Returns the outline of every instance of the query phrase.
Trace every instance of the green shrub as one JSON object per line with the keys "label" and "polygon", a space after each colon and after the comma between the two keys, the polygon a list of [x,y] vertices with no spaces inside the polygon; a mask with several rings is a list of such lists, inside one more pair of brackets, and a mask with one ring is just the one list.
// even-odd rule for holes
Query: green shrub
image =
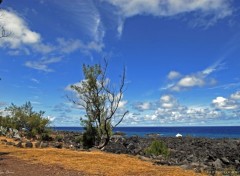
{"label": "green shrub", "polygon": [[165,157],[168,157],[170,153],[167,147],[163,141],[158,140],[154,140],[148,148],[146,148],[145,153],[150,155],[152,154],[156,156],[161,155]]}
{"label": "green shrub", "polygon": [[96,141],[96,138],[95,138],[97,135],[97,129],[90,124],[86,127],[85,126],[85,130],[83,134],[83,138],[82,143],[83,141],[83,147],[86,148],[90,148],[94,146]]}
{"label": "green shrub", "polygon": [[83,141],[83,136],[81,135],[76,137],[75,138],[74,142],[77,143],[82,143]]}
{"label": "green shrub", "polygon": [[52,138],[49,134],[49,132],[45,132],[41,134],[41,140],[44,141],[51,141],[52,139]]}
{"label": "green shrub", "polygon": [[63,141],[63,136],[61,135],[57,135],[55,138],[56,141],[61,142]]}
{"label": "green shrub", "polygon": [[27,137],[33,138],[37,136],[47,132],[47,126],[49,125],[50,121],[49,119],[44,117],[44,112],[42,111],[37,112],[33,111],[33,108],[30,102],[26,102],[25,104],[21,106],[17,106],[13,104],[12,105],[6,108],[6,111],[10,113],[10,115],[5,117],[1,117],[0,120],[1,125],[5,127],[10,128],[16,129],[20,131],[22,131],[22,129],[27,129],[25,130]]}

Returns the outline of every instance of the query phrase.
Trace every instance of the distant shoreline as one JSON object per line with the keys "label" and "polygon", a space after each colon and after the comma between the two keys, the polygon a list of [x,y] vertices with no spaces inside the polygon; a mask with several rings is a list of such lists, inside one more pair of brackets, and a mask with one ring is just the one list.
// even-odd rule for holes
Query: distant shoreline
{"label": "distant shoreline", "polygon": [[[207,126],[189,127],[185,127],[181,126],[183,127],[116,127],[113,132],[121,132],[125,134],[129,137],[132,136],[136,135],[142,137],[143,137],[149,134],[160,134],[160,136],[167,137],[174,137],[179,133],[184,136],[182,137],[189,136],[194,137],[215,138],[240,138],[240,126]],[[84,131],[83,127],[50,127],[55,131],[65,131],[82,132]]]}

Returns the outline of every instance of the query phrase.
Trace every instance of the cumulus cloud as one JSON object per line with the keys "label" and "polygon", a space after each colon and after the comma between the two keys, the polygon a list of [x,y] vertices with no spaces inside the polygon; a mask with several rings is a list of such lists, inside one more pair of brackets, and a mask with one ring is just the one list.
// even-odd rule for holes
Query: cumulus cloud
{"label": "cumulus cloud", "polygon": [[152,106],[153,105],[149,102],[139,102],[135,104],[134,107],[136,109],[139,111],[141,111],[150,110]]}
{"label": "cumulus cloud", "polygon": [[236,92],[232,94],[231,94],[230,98],[236,100],[240,100],[240,91],[238,91]]}
{"label": "cumulus cloud", "polygon": [[169,80],[177,79],[177,78],[181,77],[181,74],[179,72],[175,71],[170,71],[167,77]]}
{"label": "cumulus cloud", "polygon": [[238,106],[234,100],[227,99],[223,97],[218,97],[212,101],[212,103],[216,108],[226,110],[232,110],[238,108]]}
{"label": "cumulus cloud", "polygon": [[19,15],[12,11],[2,10],[1,8],[0,13],[2,14],[2,18],[0,22],[3,27],[4,25],[5,30],[11,34],[10,36],[3,38],[0,41],[0,47],[5,47],[7,46],[11,48],[12,49],[16,49],[23,46],[24,45],[30,45],[38,43],[41,41],[41,36],[40,34],[36,32],[31,30],[26,23]]}
{"label": "cumulus cloud", "polygon": [[[142,109],[142,113],[137,115],[133,116],[133,113],[129,118],[127,115],[127,121],[133,120],[138,124],[152,124],[161,125],[161,124],[165,125],[173,123],[184,124],[197,124],[199,125],[203,123],[217,119],[234,118],[238,117],[239,111],[236,109],[231,109],[225,104],[220,106],[225,108],[219,108],[215,106],[210,106],[212,102],[209,102],[209,106],[204,107],[200,106],[188,106],[181,104],[173,95],[168,94],[162,95],[158,101],[152,102],[149,104],[154,104],[150,110],[148,109],[144,110]],[[218,98],[218,100],[214,101],[216,104],[226,100],[224,99],[222,100]],[[138,110],[136,107],[135,105],[135,109]],[[141,104],[144,105],[144,102]]]}
{"label": "cumulus cloud", "polygon": [[240,106],[240,101],[239,103],[240,97],[240,91],[236,91],[235,93],[231,94],[229,98],[225,98],[221,96],[217,97],[216,98],[212,100],[212,105],[216,108],[222,110],[238,110]]}
{"label": "cumulus cloud", "polygon": [[169,109],[173,109],[173,108],[178,106],[178,102],[177,101],[173,96],[169,95],[163,95],[160,99],[160,105],[162,108]]}
{"label": "cumulus cloud", "polygon": [[223,64],[223,59],[220,59],[216,61],[216,62],[205,69],[201,71],[199,71],[195,73],[185,75],[181,75],[179,72],[173,71],[169,72],[169,73],[167,76],[167,77],[170,82],[164,87],[160,89],[164,90],[178,91],[187,90],[196,87],[211,86],[215,85],[217,81],[213,78],[208,78],[210,77],[208,76],[217,71],[219,71],[223,69],[224,62]]}
{"label": "cumulus cloud", "polygon": [[[219,20],[224,18],[232,14],[232,10],[230,4],[231,3],[227,0],[183,0],[144,0],[103,0],[113,5],[117,10],[120,17],[118,19],[126,19],[133,16],[140,15],[150,15],[160,17],[167,17],[185,13],[190,13],[192,12],[197,14],[200,20],[195,20],[202,25],[211,25],[215,23]],[[123,27],[124,22],[123,20],[119,20],[119,24],[118,28],[119,35],[121,35]],[[204,20],[205,17],[208,20]]]}
{"label": "cumulus cloud", "polygon": [[158,108],[151,114],[149,114],[145,115],[144,119],[150,121],[155,121],[161,124],[166,124],[174,122],[180,123],[199,122],[199,123],[203,121],[208,120],[219,118],[223,118],[225,114],[225,113],[219,110],[208,107],[191,107],[185,106],[180,104],[174,96],[170,95],[163,95],[160,99],[160,103]]}

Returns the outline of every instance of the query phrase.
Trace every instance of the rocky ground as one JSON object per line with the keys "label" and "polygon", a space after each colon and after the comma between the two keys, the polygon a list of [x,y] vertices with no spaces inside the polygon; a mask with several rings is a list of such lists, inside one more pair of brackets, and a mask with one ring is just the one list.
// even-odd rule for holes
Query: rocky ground
{"label": "rocky ground", "polygon": [[[164,137],[158,136],[153,134],[146,137],[133,136],[129,137],[124,137],[124,135],[114,134],[109,144],[103,149],[108,152],[120,154],[124,154],[137,155],[140,159],[145,160],[151,161],[157,165],[180,166],[185,169],[191,169],[197,172],[208,172],[211,176],[217,171],[225,172],[229,172],[240,175],[240,139],[217,139],[203,138],[183,137],[179,138],[173,137]],[[82,150],[81,140],[81,134],[74,132],[55,132],[53,140],[47,141],[40,141],[33,144],[38,148],[54,147],[55,148],[64,148],[76,150]],[[170,155],[167,157],[161,156],[149,155],[145,153],[145,149],[150,146],[150,145],[153,140],[160,140],[164,142],[170,151]],[[33,147],[32,142],[21,139],[14,139],[20,141],[14,146],[21,147]],[[5,141],[1,141],[9,145],[13,145],[13,143]]]}
{"label": "rocky ground", "polygon": [[[115,153],[125,153],[133,155],[139,155],[139,158],[145,160],[149,159],[156,164],[174,166],[172,165],[180,166],[186,169],[193,169],[197,172],[208,172],[214,174],[216,171],[229,172],[240,175],[240,139],[217,139],[201,138],[185,137],[181,138],[171,137],[150,137],[142,138],[137,136],[133,136],[128,138],[117,136],[104,150]],[[145,148],[149,146],[153,140],[161,140],[166,144],[170,151],[170,155],[166,158],[160,155],[161,156],[148,155],[144,153]]]}

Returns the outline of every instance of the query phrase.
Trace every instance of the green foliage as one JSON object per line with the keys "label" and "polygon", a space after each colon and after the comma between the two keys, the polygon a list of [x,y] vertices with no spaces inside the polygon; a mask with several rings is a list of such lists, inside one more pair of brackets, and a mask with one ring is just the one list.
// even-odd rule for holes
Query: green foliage
{"label": "green foliage", "polygon": [[84,131],[82,140],[83,144],[83,147],[86,148],[90,148],[94,146],[96,141],[97,136],[98,138],[97,128],[92,125],[92,124],[87,121],[85,121],[86,123],[85,128],[84,126],[85,131]]}
{"label": "green foliage", "polygon": [[61,135],[57,135],[55,138],[56,141],[61,142],[63,141],[63,136]]}
{"label": "green foliage", "polygon": [[53,138],[49,135],[49,131],[44,131],[46,132],[42,133],[40,139],[43,141],[51,141],[52,139]]}
{"label": "green foliage", "polygon": [[13,118],[11,118],[8,116],[6,117],[0,116],[0,126],[7,128],[15,128],[16,127],[16,123],[15,123]]}
{"label": "green foliage", "polygon": [[49,119],[43,117],[44,113],[43,111],[37,112],[33,111],[33,108],[30,102],[28,102],[21,106],[17,106],[13,104],[10,106],[6,108],[6,110],[10,115],[6,117],[0,117],[1,125],[5,127],[17,129],[21,131],[23,128],[26,129],[27,136],[30,137],[34,137],[38,134],[41,134],[46,132],[47,130],[46,126],[50,123]]}
{"label": "green foliage", "polygon": [[77,94],[77,99],[72,99],[73,103],[81,106],[85,109],[86,113],[85,117],[81,119],[81,124],[85,127],[85,131],[83,135],[83,143],[86,147],[90,147],[93,145],[97,145],[98,149],[104,147],[109,141],[112,134],[113,127],[112,120],[114,117],[116,122],[115,127],[119,124],[127,113],[128,112],[124,112],[122,116],[116,117],[115,114],[119,107],[120,102],[123,96],[123,89],[125,81],[125,69],[121,78],[121,82],[118,90],[114,87],[109,85],[109,81],[106,75],[107,66],[108,66],[106,59],[105,61],[105,65],[96,64],[92,66],[87,65],[83,64],[83,70],[84,78],[79,84],[71,85],[71,89],[73,89]]}
{"label": "green foliage", "polygon": [[75,138],[74,142],[77,143],[82,143],[83,141],[83,136],[81,135],[76,137]]}
{"label": "green foliage", "polygon": [[170,153],[167,147],[163,141],[158,140],[154,140],[151,144],[145,151],[145,153],[150,155],[152,154],[156,156],[161,155],[165,156],[163,157],[168,157]]}

